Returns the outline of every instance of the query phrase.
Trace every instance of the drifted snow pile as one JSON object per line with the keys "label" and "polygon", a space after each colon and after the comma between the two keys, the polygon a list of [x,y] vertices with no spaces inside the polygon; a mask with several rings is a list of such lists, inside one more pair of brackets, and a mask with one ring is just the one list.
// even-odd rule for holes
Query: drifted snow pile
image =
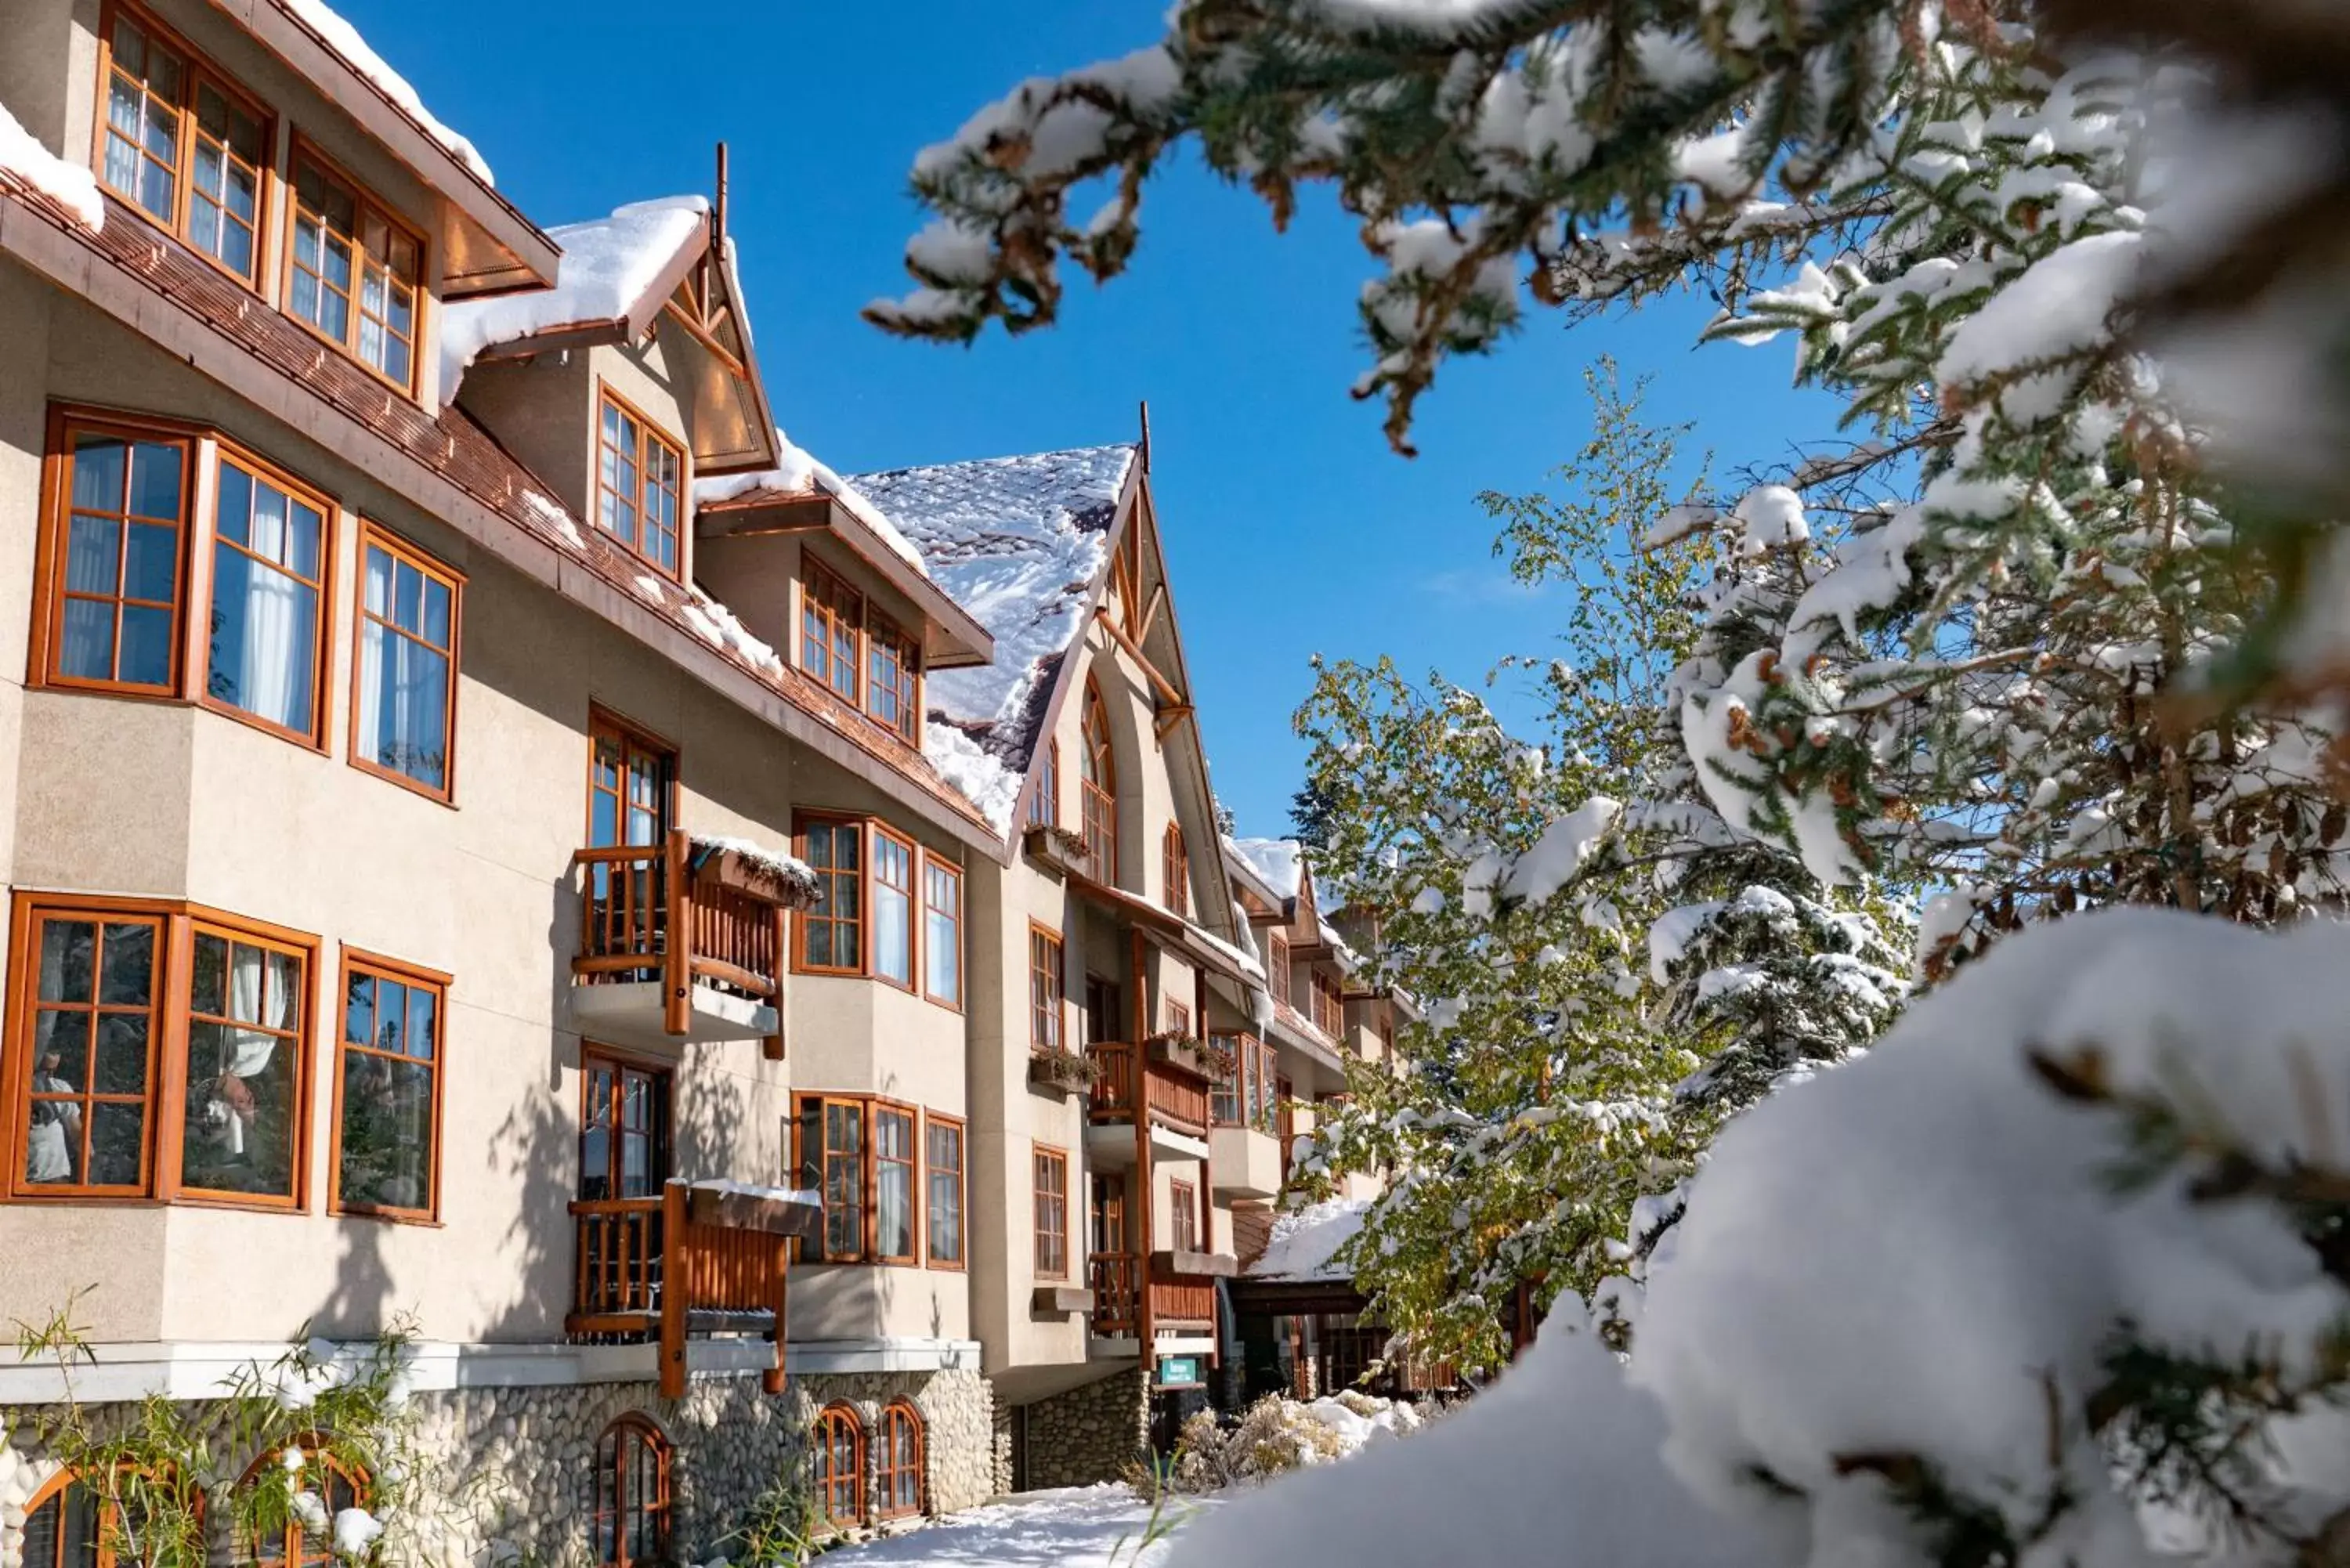
{"label": "drifted snow pile", "polygon": [[[2159,1561],[2280,1564],[2309,1561],[2291,1538],[2350,1529],[2350,1414],[2341,1407],[2350,1304],[2342,1256],[2310,1218],[2350,1188],[2350,932],[2329,921],[2270,934],[2172,912],[2115,909],[2018,933],[1916,1005],[1873,1052],[1773,1096],[1729,1127],[1628,1303],[1634,1349],[1621,1367],[1564,1303],[1534,1352],[1462,1413],[1420,1441],[1290,1483],[1201,1522],[1179,1543],[1175,1568],[1568,1562],[1679,1568],[1985,1563],[2100,1568]],[[2222,1490],[2236,1501],[2231,1530],[2210,1531]]]}
{"label": "drifted snow pile", "polygon": [[1351,1390],[1305,1402],[1277,1395],[1261,1398],[1228,1428],[1212,1409],[1197,1412],[1183,1426],[1170,1472],[1148,1483],[1194,1494],[1259,1483],[1284,1473],[1347,1458],[1369,1446],[1417,1431],[1424,1423],[1410,1405]]}

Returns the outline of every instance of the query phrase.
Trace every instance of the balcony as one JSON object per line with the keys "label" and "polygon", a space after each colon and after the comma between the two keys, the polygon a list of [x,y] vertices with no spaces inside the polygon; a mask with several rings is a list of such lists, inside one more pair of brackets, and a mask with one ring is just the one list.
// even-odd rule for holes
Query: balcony
{"label": "balcony", "polygon": [[1268,1199],[1278,1196],[1284,1187],[1284,1164],[1281,1142],[1274,1135],[1253,1127],[1233,1125],[1218,1125],[1211,1130],[1210,1144],[1213,1197],[1222,1201],[1239,1199]]}
{"label": "balcony", "polygon": [[1215,1277],[1233,1272],[1233,1260],[1222,1256],[1164,1251],[1145,1255],[1129,1252],[1096,1253],[1089,1259],[1089,1277],[1094,1301],[1090,1329],[1096,1336],[1153,1339],[1164,1331],[1217,1336],[1219,1317]]}
{"label": "balcony", "polygon": [[677,1398],[684,1392],[686,1340],[691,1335],[756,1334],[774,1340],[776,1361],[765,1378],[769,1393],[782,1392],[787,1248],[791,1238],[820,1235],[821,1210],[810,1195],[719,1182],[692,1183],[672,1179],[659,1197],[574,1201],[576,1290],[565,1333],[575,1340],[610,1343],[657,1342],[662,1397]]}
{"label": "balcony", "polygon": [[760,1039],[770,1060],[783,1057],[782,1007],[788,909],[806,907],[814,881],[798,863],[764,856],[752,846],[672,831],[660,845],[582,849],[573,857],[573,871],[583,910],[580,953],[573,961],[573,1020],[582,1033],[616,1044],[673,1048],[683,1043]]}
{"label": "balcony", "polygon": [[1205,1074],[1180,1061],[1154,1059],[1152,1050],[1121,1043],[1096,1043],[1087,1049],[1099,1071],[1090,1091],[1087,1147],[1097,1167],[1116,1168],[1137,1163],[1139,1119],[1155,1157],[1198,1161],[1209,1157],[1210,1082]]}

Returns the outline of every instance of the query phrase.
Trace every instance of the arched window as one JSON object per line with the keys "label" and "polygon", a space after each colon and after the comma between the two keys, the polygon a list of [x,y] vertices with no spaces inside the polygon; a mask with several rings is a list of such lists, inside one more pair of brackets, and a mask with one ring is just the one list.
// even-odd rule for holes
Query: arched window
{"label": "arched window", "polygon": [[1082,831],[1087,846],[1089,876],[1098,882],[1114,885],[1118,877],[1117,832],[1117,779],[1107,711],[1097,684],[1087,680],[1082,720]]}
{"label": "arched window", "polygon": [[120,1472],[114,1496],[108,1499],[73,1472],[59,1472],[42,1488],[25,1512],[21,1568],[105,1568],[200,1559],[200,1546],[172,1551],[162,1538],[166,1527],[151,1521],[163,1502],[201,1524],[203,1497],[191,1486],[184,1496],[163,1496],[176,1482],[142,1478],[127,1469]]}
{"label": "arched window", "polygon": [[291,1510],[283,1529],[255,1539],[249,1560],[257,1568],[324,1568],[334,1562],[334,1521],[346,1509],[369,1507],[371,1494],[367,1477],[325,1452],[326,1438],[308,1433],[286,1449],[262,1456],[247,1472],[244,1484],[249,1485],[268,1467],[285,1467],[289,1450],[300,1449],[304,1460],[295,1478],[298,1490],[314,1496],[318,1503]]}
{"label": "arched window", "polygon": [[920,1417],[910,1403],[893,1402],[883,1412],[877,1465],[880,1511],[883,1518],[894,1518],[922,1512],[923,1428]]}
{"label": "arched window", "polygon": [[671,1446],[657,1426],[640,1416],[625,1414],[604,1429],[596,1449],[591,1535],[598,1563],[606,1568],[623,1568],[662,1562],[670,1556]]}
{"label": "arched window", "polygon": [[864,1455],[864,1433],[857,1414],[848,1407],[837,1404],[827,1407],[818,1416],[816,1428],[819,1494],[826,1521],[833,1526],[852,1526],[863,1521],[862,1478]]}

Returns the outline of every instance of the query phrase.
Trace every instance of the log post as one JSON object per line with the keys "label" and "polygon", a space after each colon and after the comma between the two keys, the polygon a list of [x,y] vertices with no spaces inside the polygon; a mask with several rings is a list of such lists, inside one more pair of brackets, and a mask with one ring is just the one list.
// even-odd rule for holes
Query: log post
{"label": "log post", "polygon": [[765,1060],[778,1062],[785,1060],[785,978],[789,968],[787,952],[789,930],[788,913],[784,905],[778,904],[773,909],[775,950],[773,982],[773,1003],[775,1015],[775,1031],[763,1041],[763,1055]]}
{"label": "log post", "polygon": [[691,944],[692,901],[688,885],[688,836],[683,829],[672,828],[664,849],[664,870],[667,880],[666,941],[662,957],[663,1030],[671,1037],[683,1037],[691,1028]]}
{"label": "log post", "polygon": [[669,1400],[683,1397],[686,1380],[686,1330],[691,1294],[684,1244],[688,1210],[686,1184],[671,1180],[663,1184],[661,1253],[663,1280],[660,1303],[659,1381],[661,1397]]}
{"label": "log post", "polygon": [[769,1396],[781,1396],[786,1389],[786,1330],[787,1281],[790,1239],[778,1235],[774,1241],[773,1280],[775,1361],[773,1367],[763,1372],[763,1389]]}

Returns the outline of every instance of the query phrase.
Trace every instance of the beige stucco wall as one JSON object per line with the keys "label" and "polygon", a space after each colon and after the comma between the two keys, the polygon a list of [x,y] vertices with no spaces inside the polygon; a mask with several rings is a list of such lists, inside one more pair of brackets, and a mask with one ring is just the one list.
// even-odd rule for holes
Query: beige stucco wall
{"label": "beige stucco wall", "polygon": [[[290,431],[276,427],[88,309],[0,265],[0,335],[33,370],[0,379],[0,846],[9,886],[186,899],[316,936],[307,1214],[82,1205],[0,1207],[0,1254],[40,1262],[0,1272],[0,1318],[37,1318],[84,1284],[83,1322],[101,1340],[276,1338],[311,1319],[322,1332],[360,1334],[405,1309],[432,1339],[528,1341],[559,1337],[572,1277],[568,1200],[576,1194],[580,1043],[567,1015],[577,919],[569,860],[584,837],[586,731],[591,701],[620,712],[679,744],[681,824],[785,845],[795,805],[879,810],[879,792],[805,753],[666,660],[515,572]],[[45,411],[52,398],[211,422],[338,498],[327,754],[296,746],[223,714],[167,703],[22,689]],[[326,1218],[337,957],[346,944],[449,972],[440,1228]],[[692,1047],[676,1054],[679,1173],[772,1182],[785,1173],[786,1087],[803,1044],[820,1062],[847,1029],[884,1043],[867,1064],[934,1109],[962,1109],[963,1046],[960,1015],[872,984],[790,985],[794,1063],[766,1064],[753,1041]],[[360,511],[466,574],[453,809],[348,766],[352,595]],[[942,1274],[928,1301],[899,1291],[862,1333],[966,1334],[962,1276]],[[962,855],[951,836],[892,815],[936,852]],[[823,1289],[809,1280],[811,1327],[823,1327]]]}

